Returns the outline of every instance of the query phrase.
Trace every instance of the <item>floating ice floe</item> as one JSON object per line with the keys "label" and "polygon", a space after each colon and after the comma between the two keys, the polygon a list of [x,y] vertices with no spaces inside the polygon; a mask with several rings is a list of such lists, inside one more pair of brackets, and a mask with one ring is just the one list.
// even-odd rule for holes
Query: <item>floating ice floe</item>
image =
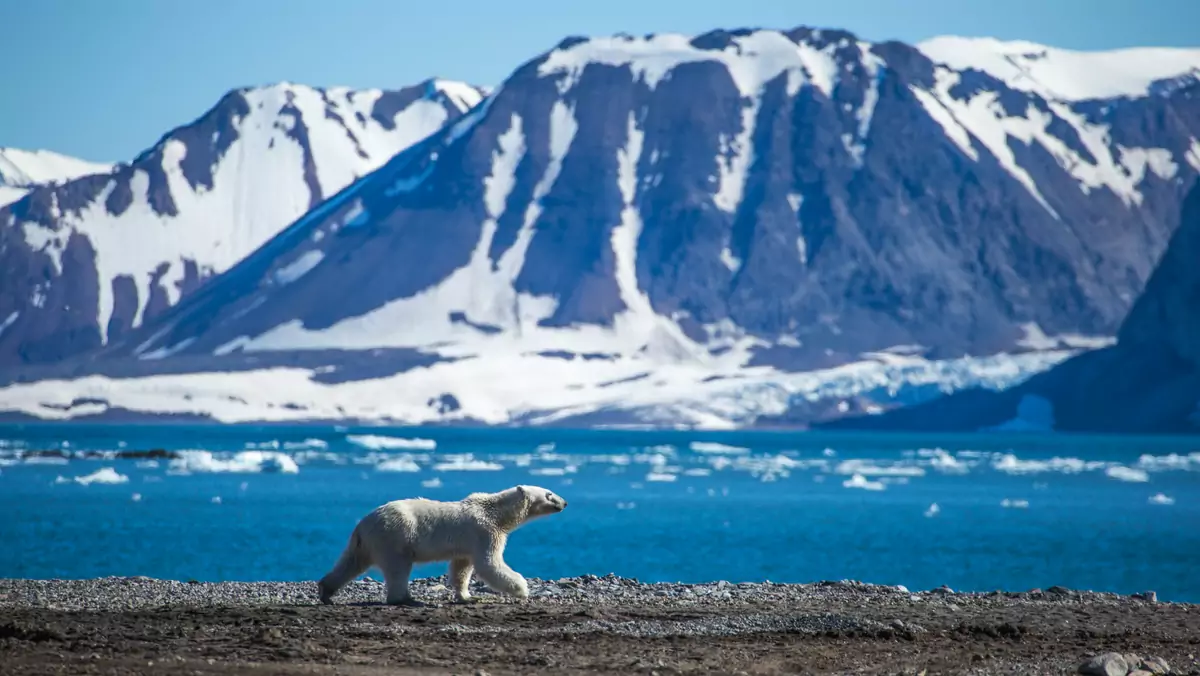
{"label": "floating ice floe", "polygon": [[563,476],[577,471],[576,467],[571,465],[563,467],[542,467],[530,469],[529,474],[536,476]]}
{"label": "floating ice floe", "polygon": [[272,451],[252,450],[238,452],[229,457],[219,457],[211,451],[199,450],[179,451],[179,457],[171,460],[168,466],[168,473],[175,474],[208,473],[250,473],[271,472],[294,474],[299,472],[299,467],[292,457],[284,453]]}
{"label": "floating ice floe", "polygon": [[885,484],[880,481],[872,481],[867,479],[864,475],[855,473],[850,479],[843,481],[842,485],[846,488],[855,488],[872,491],[881,491],[885,489]]}
{"label": "floating ice floe", "polygon": [[498,471],[504,469],[503,465],[498,463],[474,459],[472,455],[466,454],[467,455],[445,456],[445,461],[437,463],[433,466],[433,470],[442,472],[447,471]]}
{"label": "floating ice floe", "polygon": [[698,442],[690,442],[689,448],[694,452],[700,453],[723,454],[741,454],[750,452],[748,448],[728,445],[715,442]]}
{"label": "floating ice floe", "polygon": [[1175,504],[1175,499],[1160,492],[1150,497],[1147,501],[1151,504],[1162,505],[1171,505]]}
{"label": "floating ice floe", "polygon": [[347,441],[361,447],[373,450],[394,449],[429,450],[434,450],[437,446],[436,441],[422,438],[405,438],[375,435],[351,435],[346,437]]}
{"label": "floating ice floe", "polygon": [[1149,475],[1145,470],[1126,467],[1117,465],[1109,467],[1105,469],[1105,474],[1109,477],[1116,480],[1127,482],[1145,482],[1149,481]]}
{"label": "floating ice floe", "polygon": [[904,477],[923,476],[927,473],[923,468],[913,465],[897,464],[881,465],[868,460],[856,459],[849,459],[838,464],[833,471],[838,474],[846,474],[866,476]]}
{"label": "floating ice floe", "polygon": [[65,483],[74,482],[86,486],[93,483],[104,484],[120,484],[128,482],[128,476],[118,473],[113,467],[104,467],[90,474],[83,476],[78,476],[71,479],[67,479],[61,476],[57,477],[55,483]]}
{"label": "floating ice floe", "polygon": [[421,471],[421,466],[410,456],[404,455],[397,457],[389,458],[382,461],[375,465],[376,471],[385,472],[396,472],[413,473]]}

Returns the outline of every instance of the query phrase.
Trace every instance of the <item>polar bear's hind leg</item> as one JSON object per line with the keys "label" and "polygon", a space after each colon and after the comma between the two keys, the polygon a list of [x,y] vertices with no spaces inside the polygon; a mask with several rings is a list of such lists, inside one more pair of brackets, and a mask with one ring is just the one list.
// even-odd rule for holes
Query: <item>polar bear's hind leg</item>
{"label": "polar bear's hind leg", "polygon": [[354,532],[335,565],[318,583],[318,589],[320,601],[325,604],[331,604],[333,596],[346,584],[368,570],[373,563],[367,550],[363,545],[361,536],[358,532]]}
{"label": "polar bear's hind leg", "polygon": [[386,588],[386,604],[391,605],[421,606],[425,604],[415,600],[412,596],[409,586],[409,580],[413,566],[412,560],[398,555],[389,560],[378,564],[383,575]]}

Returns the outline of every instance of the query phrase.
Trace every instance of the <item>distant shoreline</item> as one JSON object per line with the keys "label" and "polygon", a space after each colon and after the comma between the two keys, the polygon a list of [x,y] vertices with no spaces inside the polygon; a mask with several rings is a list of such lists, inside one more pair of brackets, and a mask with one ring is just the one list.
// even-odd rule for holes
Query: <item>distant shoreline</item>
{"label": "distant shoreline", "polygon": [[137,432],[142,431],[193,429],[228,435],[233,435],[260,430],[292,430],[298,433],[420,435],[467,438],[484,435],[544,433],[548,435],[578,434],[621,435],[689,435],[701,440],[716,440],[749,436],[772,437],[789,436],[806,439],[870,439],[875,438],[910,439],[924,443],[943,443],[957,439],[1004,439],[1037,441],[1070,440],[1080,441],[1087,440],[1155,444],[1194,443],[1200,438],[1200,434],[1146,433],[1141,434],[1069,431],[934,431],[829,429],[777,426],[752,426],[729,429],[640,426],[551,426],[510,424],[494,425],[445,423],[413,425],[409,424],[365,423],[344,420],[295,422],[287,421],[233,422],[182,420],[163,418],[124,421],[104,420],[51,420],[7,421],[0,418],[0,439],[11,438],[27,431],[40,432],[63,429],[77,433],[90,429],[107,432],[118,430]]}

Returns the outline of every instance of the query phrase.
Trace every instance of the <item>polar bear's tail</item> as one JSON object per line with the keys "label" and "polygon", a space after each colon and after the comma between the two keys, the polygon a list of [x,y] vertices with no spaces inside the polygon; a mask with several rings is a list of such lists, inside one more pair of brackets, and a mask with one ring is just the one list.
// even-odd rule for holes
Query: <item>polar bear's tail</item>
{"label": "polar bear's tail", "polygon": [[356,527],[334,567],[317,583],[321,602],[325,604],[332,604],[332,598],[343,586],[363,573],[373,564],[366,547],[364,547],[361,535]]}

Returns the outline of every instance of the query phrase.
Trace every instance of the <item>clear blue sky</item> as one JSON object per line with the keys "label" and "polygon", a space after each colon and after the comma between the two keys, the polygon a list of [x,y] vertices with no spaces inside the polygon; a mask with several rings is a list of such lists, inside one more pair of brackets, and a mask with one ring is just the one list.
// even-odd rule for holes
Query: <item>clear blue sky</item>
{"label": "clear blue sky", "polygon": [[5,64],[0,69],[0,146],[49,149],[97,161],[129,160],[171,128],[195,119],[231,88],[286,80],[319,86],[400,87],[433,76],[497,85],[514,67],[548,49],[566,35],[664,32],[701,33],[713,28],[818,26],[846,28],[869,40],[901,39],[907,43],[942,34],[1022,39],[1073,49],[1097,49],[1139,45],[1200,46],[1200,0],[739,0],[262,0],[0,0],[0,26],[4,27]]}

